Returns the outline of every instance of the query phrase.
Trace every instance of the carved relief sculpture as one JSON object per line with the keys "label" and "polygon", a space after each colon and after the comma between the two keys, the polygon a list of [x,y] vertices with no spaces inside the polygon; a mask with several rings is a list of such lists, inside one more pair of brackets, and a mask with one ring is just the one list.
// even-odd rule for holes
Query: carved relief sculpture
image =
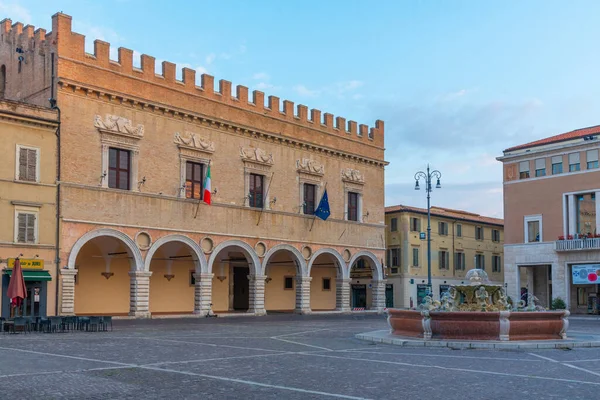
{"label": "carved relief sculpture", "polygon": [[303,160],[296,160],[296,164],[298,172],[302,172],[315,175],[324,175],[324,166],[316,161],[306,158],[301,159]]}
{"label": "carved relief sculpture", "polygon": [[240,147],[240,156],[244,161],[257,162],[263,164],[267,164],[272,165],[274,162],[272,153],[267,153],[263,150],[259,148],[255,148],[251,147],[248,148]]}
{"label": "carved relief sculpture", "polygon": [[122,134],[135,137],[140,138],[144,136],[144,125],[138,124],[135,128],[129,119],[122,117],[114,115],[107,114],[104,121],[100,115],[95,115],[94,126],[97,128],[109,132]]}
{"label": "carved relief sculpture", "polygon": [[183,137],[179,132],[176,132],[174,138],[174,143],[175,143],[181,146],[193,148],[203,151],[210,152],[215,152],[214,143],[191,132],[184,132],[187,137]]}
{"label": "carved relief sculpture", "polygon": [[344,168],[346,169],[342,169],[342,180],[345,181],[356,183],[360,183],[360,184],[364,183],[364,177],[360,171],[350,168]]}

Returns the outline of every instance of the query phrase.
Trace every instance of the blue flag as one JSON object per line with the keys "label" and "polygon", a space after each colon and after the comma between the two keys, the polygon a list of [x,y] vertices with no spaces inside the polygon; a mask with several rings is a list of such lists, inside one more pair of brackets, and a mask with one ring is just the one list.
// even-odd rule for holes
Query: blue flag
{"label": "blue flag", "polygon": [[327,219],[330,215],[330,208],[328,200],[327,190],[325,190],[317,208],[315,211],[314,215],[319,218],[323,220],[327,220]]}

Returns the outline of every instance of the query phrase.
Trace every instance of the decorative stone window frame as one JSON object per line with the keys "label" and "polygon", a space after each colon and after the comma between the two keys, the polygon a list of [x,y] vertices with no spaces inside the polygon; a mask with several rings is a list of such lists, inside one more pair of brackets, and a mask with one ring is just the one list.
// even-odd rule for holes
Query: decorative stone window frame
{"label": "decorative stone window frame", "polygon": [[[16,144],[15,163],[15,180],[20,182],[31,183],[40,183],[40,172],[41,150],[39,147],[24,145]],[[36,166],[35,181],[20,180],[20,153],[21,149],[33,150],[36,151]]]}
{"label": "decorative stone window frame", "polygon": [[[249,208],[256,209],[258,208],[250,207],[248,196],[250,189],[250,174],[263,175],[263,210],[271,210],[269,187],[273,174],[271,171],[273,165],[274,165],[272,153],[265,153],[262,149],[254,147],[240,147],[240,157],[243,163],[244,169],[244,184],[243,205]],[[257,153],[262,153],[266,158],[259,158]]]}
{"label": "decorative stone window frame", "polygon": [[[39,232],[39,209],[41,208],[41,204],[37,205],[37,204],[26,205],[19,203],[13,203],[14,207],[14,222],[13,243],[20,245],[32,245],[40,243]],[[35,215],[34,232],[34,239],[35,239],[33,243],[25,242],[18,242],[18,218],[19,214],[31,214]]]}
{"label": "decorative stone window frame", "polygon": [[350,168],[344,168],[341,172],[342,181],[344,186],[344,220],[348,221],[348,193],[353,192],[358,194],[357,217],[357,221],[351,221],[361,223],[363,222],[363,191],[365,182],[362,174],[360,171]]}
{"label": "decorative stone window frame", "polygon": [[202,178],[204,183],[207,173],[207,168],[210,164],[212,160],[211,155],[215,152],[214,143],[192,132],[185,132],[183,135],[178,132],[174,133],[174,142],[177,146],[179,151],[180,169],[180,179],[177,196],[181,198],[185,198],[186,169],[186,164],[188,161],[205,165]]}
{"label": "decorative stone window frame", "polygon": [[[543,229],[542,222],[543,224],[543,219],[541,214],[535,214],[537,215],[532,215],[524,216],[524,243],[539,243],[543,242]],[[539,237],[540,235],[539,241],[534,241],[530,242],[529,240],[528,233],[528,223],[530,222],[534,222],[536,221],[540,222],[539,223]]]}
{"label": "decorative stone window frame", "polygon": [[[101,186],[104,188],[109,188],[109,148],[115,148],[130,151],[130,191],[139,192],[138,186],[139,154],[139,140],[143,138],[144,133],[144,129],[143,125],[138,125],[135,129],[132,125],[130,120],[126,118],[112,115],[107,115],[104,121],[100,115],[96,115],[94,125],[99,130],[102,151],[101,180]],[[109,121],[114,123],[114,125],[106,125]]]}
{"label": "decorative stone window frame", "polygon": [[296,161],[296,169],[298,174],[299,192],[298,213],[305,215],[304,212],[304,184],[310,184],[315,185],[315,211],[323,193],[323,187],[324,165],[316,161],[309,158],[302,158],[297,160]]}

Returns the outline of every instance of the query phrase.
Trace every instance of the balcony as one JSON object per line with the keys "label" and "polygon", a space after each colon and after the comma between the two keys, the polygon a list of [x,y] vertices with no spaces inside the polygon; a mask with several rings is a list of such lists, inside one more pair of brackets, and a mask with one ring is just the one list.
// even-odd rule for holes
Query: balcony
{"label": "balcony", "polygon": [[559,252],[568,251],[577,251],[596,250],[600,250],[600,238],[591,238],[583,237],[585,238],[575,239],[559,240],[555,242],[555,251]]}

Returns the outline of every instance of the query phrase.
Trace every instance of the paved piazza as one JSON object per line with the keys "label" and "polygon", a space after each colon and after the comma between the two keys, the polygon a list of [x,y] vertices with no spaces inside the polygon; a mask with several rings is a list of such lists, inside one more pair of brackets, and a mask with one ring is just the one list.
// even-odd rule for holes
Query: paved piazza
{"label": "paved piazza", "polygon": [[[316,316],[272,315],[260,318],[172,319],[137,321],[115,321],[114,332],[10,335],[0,334],[0,398],[9,399],[45,398],[50,399],[184,399],[191,398],[228,399],[466,399],[470,398],[517,399],[531,398],[584,399],[598,398],[600,391],[600,349],[504,351],[402,348],[365,343],[354,338],[354,334],[387,328],[383,316]],[[600,332],[600,320],[572,320],[571,330],[583,333]]]}

